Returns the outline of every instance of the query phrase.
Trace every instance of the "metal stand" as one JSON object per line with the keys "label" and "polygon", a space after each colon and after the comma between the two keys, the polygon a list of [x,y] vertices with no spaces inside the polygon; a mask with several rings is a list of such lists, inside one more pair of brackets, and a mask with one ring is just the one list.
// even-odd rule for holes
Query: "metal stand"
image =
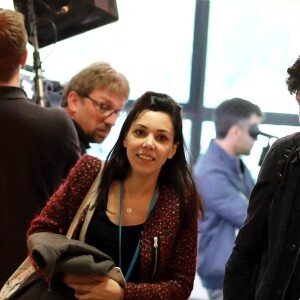
{"label": "metal stand", "polygon": [[43,82],[41,65],[40,58],[38,50],[39,49],[36,22],[36,17],[34,9],[34,5],[33,0],[28,0],[27,4],[29,21],[30,23],[30,37],[28,37],[32,39],[32,44],[34,47],[33,59],[35,75],[34,81],[35,85],[36,97],[36,103],[43,107],[46,107],[46,103],[44,93],[44,86]]}

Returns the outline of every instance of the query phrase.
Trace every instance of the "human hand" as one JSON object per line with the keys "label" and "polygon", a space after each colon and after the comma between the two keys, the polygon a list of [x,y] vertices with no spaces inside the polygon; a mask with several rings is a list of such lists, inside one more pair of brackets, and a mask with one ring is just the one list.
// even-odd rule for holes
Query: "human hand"
{"label": "human hand", "polygon": [[67,274],[63,274],[63,280],[70,288],[74,289],[75,293],[75,298],[81,300],[104,300],[108,299],[113,300],[122,300],[124,296],[124,291],[122,287],[118,283],[112,279],[106,276],[93,276],[85,275]]}

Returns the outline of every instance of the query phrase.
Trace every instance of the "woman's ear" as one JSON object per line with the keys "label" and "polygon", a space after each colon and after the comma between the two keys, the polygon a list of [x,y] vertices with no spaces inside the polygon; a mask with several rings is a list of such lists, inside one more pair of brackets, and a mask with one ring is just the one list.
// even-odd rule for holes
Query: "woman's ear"
{"label": "woman's ear", "polygon": [[169,156],[168,154],[168,159],[172,159],[176,152],[179,144],[179,142],[178,142],[174,144],[173,145],[173,146],[171,150],[170,151]]}
{"label": "woman's ear", "polygon": [[125,149],[127,147],[127,143],[125,138],[123,141],[123,145]]}

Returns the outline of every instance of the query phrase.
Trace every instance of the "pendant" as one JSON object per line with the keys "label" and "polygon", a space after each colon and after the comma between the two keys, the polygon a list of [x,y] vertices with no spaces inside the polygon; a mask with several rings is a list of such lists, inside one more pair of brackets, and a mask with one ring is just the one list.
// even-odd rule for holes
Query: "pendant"
{"label": "pendant", "polygon": [[130,214],[133,213],[133,209],[129,207],[127,209],[126,207],[126,212]]}

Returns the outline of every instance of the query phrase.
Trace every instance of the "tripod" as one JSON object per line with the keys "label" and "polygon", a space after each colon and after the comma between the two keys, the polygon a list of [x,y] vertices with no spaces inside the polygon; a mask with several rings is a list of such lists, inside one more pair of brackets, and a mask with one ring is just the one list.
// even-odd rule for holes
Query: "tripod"
{"label": "tripod", "polygon": [[36,17],[34,9],[34,5],[33,0],[28,0],[27,3],[28,14],[28,18],[30,26],[30,34],[29,38],[31,39],[32,44],[34,48],[33,57],[34,70],[35,74],[34,81],[35,87],[36,103],[43,107],[46,107],[46,103],[44,93],[44,87],[43,82],[41,65],[40,56],[38,50],[39,49],[38,40],[36,21]]}

